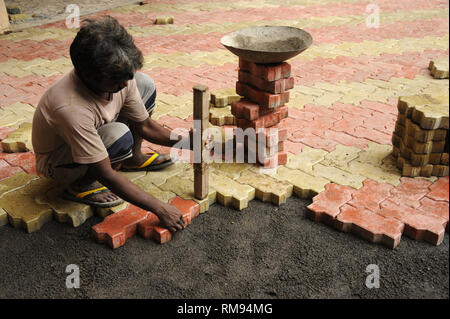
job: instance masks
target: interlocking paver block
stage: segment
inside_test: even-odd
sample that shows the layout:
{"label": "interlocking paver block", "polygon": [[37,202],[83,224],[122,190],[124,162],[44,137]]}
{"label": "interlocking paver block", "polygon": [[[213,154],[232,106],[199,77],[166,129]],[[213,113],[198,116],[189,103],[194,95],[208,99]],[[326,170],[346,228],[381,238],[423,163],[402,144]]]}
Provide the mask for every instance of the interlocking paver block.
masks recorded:
{"label": "interlocking paver block", "polygon": [[319,163],[324,160],[326,155],[329,153],[321,149],[315,149],[306,146],[302,148],[302,152],[292,156],[289,156],[288,161],[286,167],[293,169],[298,169],[310,174],[312,174],[313,170],[313,166]]}
{"label": "interlocking paver block", "polygon": [[306,199],[311,199],[318,194],[325,190],[325,185],[331,182],[327,179],[310,175],[303,172],[303,171],[292,169],[285,167],[280,167],[275,175],[272,176],[275,178],[287,182],[293,185],[293,191],[299,198]]}
{"label": "interlocking paver block", "polygon": [[352,199],[352,194],[356,191],[353,188],[346,186],[339,185],[334,183],[330,183],[325,186],[325,190],[313,198],[313,203],[307,206],[306,217],[317,222],[321,222],[333,226],[336,218],[340,213],[340,208],[345,204]]}
{"label": "interlocking paver block", "polygon": [[252,164],[244,163],[212,163],[211,162],[210,167],[213,173],[217,175],[222,175],[227,177],[231,179],[236,179],[240,176],[242,172],[249,169],[253,167],[253,165]]}
{"label": "interlocking paver block", "polygon": [[387,199],[391,194],[391,192],[394,187],[392,185],[384,183],[379,183],[369,179],[368,179],[363,182],[364,186],[353,193],[352,198],[348,203],[348,204],[357,208],[362,208],[367,209],[375,213],[379,208],[380,203]]}
{"label": "interlocking paver block", "polygon": [[6,178],[10,177],[15,174],[22,171],[22,169],[18,167],[14,167],[9,165],[6,161],[2,160],[0,160],[0,180],[6,179]]}
{"label": "interlocking paver block", "polygon": [[429,69],[431,72],[431,74],[434,78],[439,79],[444,79],[449,78],[449,63],[448,59],[444,60],[431,60],[429,64]]}
{"label": "interlocking paver block", "polygon": [[441,201],[449,201],[449,177],[447,176],[448,177],[443,177],[438,179],[436,182],[429,186],[430,192],[426,196],[434,200]]}
{"label": "interlocking paver block", "polygon": [[325,157],[321,164],[327,166],[333,166],[339,168],[346,168],[350,162],[358,157],[361,151],[361,150],[355,147],[342,145],[337,145],[335,150],[325,155]]}
{"label": "interlocking paver block", "polygon": [[294,77],[287,78],[283,78],[275,81],[267,81],[262,78],[255,76],[250,73],[241,70],[238,74],[238,78],[239,82],[245,83],[250,85],[262,91],[265,91],[270,93],[277,94],[282,93],[293,88],[294,86]]}
{"label": "interlocking paver block", "polygon": [[8,216],[6,212],[2,209],[0,209],[0,226],[4,226],[4,225],[8,224]]}
{"label": "interlocking paver block", "polygon": [[236,93],[235,89],[233,87],[232,89],[228,89],[216,90],[211,91],[211,104],[218,108],[223,107],[230,105],[234,102],[236,102],[240,101],[242,97]]}
{"label": "interlocking paver block", "polygon": [[[415,141],[425,143],[423,142],[436,141],[441,141],[446,139],[447,130],[443,129],[429,130],[423,129],[418,125],[413,122],[409,119],[406,119],[406,124],[403,128],[406,132],[407,135],[412,137]],[[401,127],[399,131],[400,132],[396,133],[399,136],[405,136],[401,132]]]}
{"label": "interlocking paver block", "polygon": [[448,200],[446,201],[442,201],[434,200],[428,197],[425,197],[420,200],[420,205],[417,209],[425,214],[433,216],[441,220],[444,227],[448,232],[449,224],[449,204]]}
{"label": "interlocking paver block", "polygon": [[247,170],[242,172],[240,177],[236,181],[242,184],[250,185],[256,190],[255,194],[256,198],[264,202],[270,202],[276,205],[280,205],[286,202],[287,198],[288,198],[292,195],[293,187],[292,185],[285,182],[280,181],[268,176],[262,174],[258,174],[249,170]]}
{"label": "interlocking paver block", "polygon": [[350,166],[349,170],[344,170],[334,167],[330,166],[326,166],[319,163],[319,164],[314,165],[312,173],[314,176],[318,176],[326,178],[337,184],[350,186],[357,189],[362,188],[363,182],[367,177],[365,176],[353,171]]}
{"label": "interlocking paver block", "polygon": [[246,71],[257,77],[259,77],[269,82],[278,80],[284,78],[289,78],[291,73],[291,65],[285,62],[277,64],[268,65],[262,64],[258,64],[241,59],[239,59],[239,68],[244,71]]}
{"label": "interlocking paver block", "polygon": [[11,133],[9,133],[7,138],[1,141],[1,146],[5,152],[26,152],[32,149],[31,140],[32,123],[22,123],[18,129]]}
{"label": "interlocking paver block", "polygon": [[217,201],[221,204],[225,206],[231,206],[237,210],[241,210],[248,207],[248,202],[254,199],[255,195],[255,188],[248,185],[241,184],[227,177],[211,173],[209,177],[210,181],[208,182],[217,190]]}
{"label": "interlocking paver block", "polygon": [[428,181],[421,179],[415,179],[406,177],[402,177],[400,185],[392,189],[390,198],[388,199],[398,204],[403,204],[411,207],[416,208],[420,206],[419,200],[429,193],[429,188],[432,183]]}
{"label": "interlocking paver block", "polygon": [[371,165],[371,164],[362,163],[357,160],[353,160],[345,170],[351,173],[366,177],[371,179],[380,183],[387,183],[396,186],[400,183],[401,176],[396,167],[391,167],[384,164],[380,166]]}
{"label": "interlocking paver block", "polygon": [[375,166],[382,166],[384,159],[392,153],[392,145],[384,145],[372,142],[369,142],[367,147],[360,152],[358,157],[356,161],[366,164],[369,164]]}
{"label": "interlocking paver block", "polygon": [[267,128],[271,127],[280,123],[283,115],[287,111],[287,107],[283,107],[278,109],[274,112],[261,116],[257,119],[250,121],[246,119],[241,118],[237,118],[236,122],[238,127],[244,130],[248,128],[252,128],[256,131],[260,129]]}
{"label": "interlocking paver block", "polygon": [[142,178],[135,181],[135,184],[140,188],[146,192],[159,200],[164,202],[167,203],[176,196],[176,194],[170,191],[164,191],[162,190],[158,187],[151,183],[152,178],[151,177],[151,172],[144,178]]}
{"label": "interlocking paver block", "polygon": [[439,245],[443,241],[445,230],[441,219],[433,216],[423,214],[419,210],[388,200],[387,200],[381,203],[380,208],[376,213],[387,218],[396,219],[405,224],[404,232],[407,236],[417,240],[423,240],[435,245]]}
{"label": "interlocking paver block", "polygon": [[230,125],[234,125],[236,124],[236,120],[234,115],[232,114],[230,106],[226,106],[221,108],[211,107],[209,110],[209,119],[210,123],[217,126]]}
{"label": "interlocking paver block", "polygon": [[138,223],[146,219],[149,212],[133,205],[129,205],[128,208],[106,217],[104,221],[92,227],[93,235],[97,242],[106,244],[114,249],[123,246],[128,238],[129,238],[136,234]]}
{"label": "interlocking paver block", "polygon": [[173,24],[174,22],[174,18],[171,16],[158,16],[155,20],[154,24],[161,25],[169,24]]}
{"label": "interlocking paver block", "polygon": [[359,209],[349,205],[344,205],[341,209],[340,213],[337,217],[335,224],[336,228],[344,232],[350,232],[367,240],[373,243],[380,243],[392,249],[396,248],[399,245],[404,227],[404,223],[392,218],[387,218],[364,209]]}
{"label": "interlocking paver block", "polygon": [[96,207],[95,211],[96,215],[102,218],[105,218],[110,215],[114,214],[123,210],[127,209],[129,205],[130,204],[124,201],[123,203],[116,206],[111,207],[107,208],[103,207]]}
{"label": "interlocking paver block", "polygon": [[245,99],[238,102],[233,102],[231,105],[231,112],[236,118],[240,118],[245,119],[251,121],[256,120],[262,116],[275,112],[275,109],[266,108],[260,107],[261,106]]}
{"label": "interlocking paver block", "polygon": [[55,185],[55,184],[52,180],[44,178],[39,178],[16,190],[13,190],[3,195],[0,199],[0,209],[3,209],[8,215],[9,223],[17,228],[23,228],[30,233],[40,229],[44,224],[52,219],[53,213],[51,207],[45,204],[39,204],[36,199],[42,194]]}
{"label": "interlocking paver block", "polygon": [[239,95],[243,96],[247,99],[256,103],[263,107],[268,108],[276,108],[285,104],[289,102],[289,91],[278,94],[273,94],[262,91],[259,91],[244,83],[236,82],[236,91]]}

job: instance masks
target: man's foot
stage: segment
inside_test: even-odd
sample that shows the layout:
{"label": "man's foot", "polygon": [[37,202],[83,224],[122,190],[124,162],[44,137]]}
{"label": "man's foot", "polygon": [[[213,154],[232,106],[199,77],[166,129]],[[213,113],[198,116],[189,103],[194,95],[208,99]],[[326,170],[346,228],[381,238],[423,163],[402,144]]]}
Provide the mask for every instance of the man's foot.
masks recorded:
{"label": "man's foot", "polygon": [[142,154],[134,156],[131,158],[126,160],[122,163],[121,170],[124,171],[147,171],[158,170],[170,165],[174,163],[169,154],[147,153],[146,155]]}
{"label": "man's foot", "polygon": [[120,198],[98,182],[94,182],[89,185],[85,185],[83,186],[75,184],[71,185],[63,194],[63,198],[67,200],[74,201],[97,207],[111,207],[119,205],[124,202]]}

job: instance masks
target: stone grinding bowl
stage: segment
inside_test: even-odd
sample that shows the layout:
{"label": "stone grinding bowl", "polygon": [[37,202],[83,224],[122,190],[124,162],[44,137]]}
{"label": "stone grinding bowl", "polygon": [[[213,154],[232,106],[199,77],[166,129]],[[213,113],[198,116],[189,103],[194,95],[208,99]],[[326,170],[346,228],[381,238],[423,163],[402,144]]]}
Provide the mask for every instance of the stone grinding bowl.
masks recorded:
{"label": "stone grinding bowl", "polygon": [[273,63],[279,63],[289,59],[299,54],[308,48],[313,42],[312,37],[309,33],[299,28],[283,26],[262,26],[260,27],[248,27],[231,33],[221,38],[221,44],[234,54],[243,59],[251,62],[268,64]]}

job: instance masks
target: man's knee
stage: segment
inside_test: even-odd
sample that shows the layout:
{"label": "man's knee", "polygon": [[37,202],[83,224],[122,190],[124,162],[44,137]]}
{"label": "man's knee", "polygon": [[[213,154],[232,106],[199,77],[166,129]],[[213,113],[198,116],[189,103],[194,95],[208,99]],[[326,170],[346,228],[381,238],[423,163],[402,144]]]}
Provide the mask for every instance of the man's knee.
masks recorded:
{"label": "man's knee", "polygon": [[136,72],[135,75],[137,87],[141,97],[147,109],[148,113],[151,113],[155,107],[156,95],[156,89],[154,81],[150,76],[141,72]]}
{"label": "man's knee", "polygon": [[107,150],[110,160],[112,164],[120,162],[132,156],[132,150],[134,142],[132,134],[128,126],[122,123],[118,122],[113,122],[105,124],[98,129],[98,133],[102,140]]}

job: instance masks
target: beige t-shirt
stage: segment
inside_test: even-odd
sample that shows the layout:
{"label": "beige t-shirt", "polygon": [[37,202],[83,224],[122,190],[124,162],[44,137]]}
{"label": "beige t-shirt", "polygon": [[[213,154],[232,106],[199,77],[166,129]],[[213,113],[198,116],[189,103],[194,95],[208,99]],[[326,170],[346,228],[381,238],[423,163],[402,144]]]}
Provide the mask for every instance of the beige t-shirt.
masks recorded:
{"label": "beige t-shirt", "polygon": [[118,92],[113,94],[110,100],[101,97],[90,91],[78,77],[74,69],[50,87],[41,98],[34,115],[32,129],[32,142],[34,151],[36,155],[37,167],[37,172],[45,174],[50,155],[66,144],[70,147],[72,156],[75,163],[88,164],[100,161],[108,157],[107,151],[97,131],[103,124],[115,121],[119,115],[136,122],[145,121],[149,116],[138,91],[135,79],[128,81],[128,86]]}

